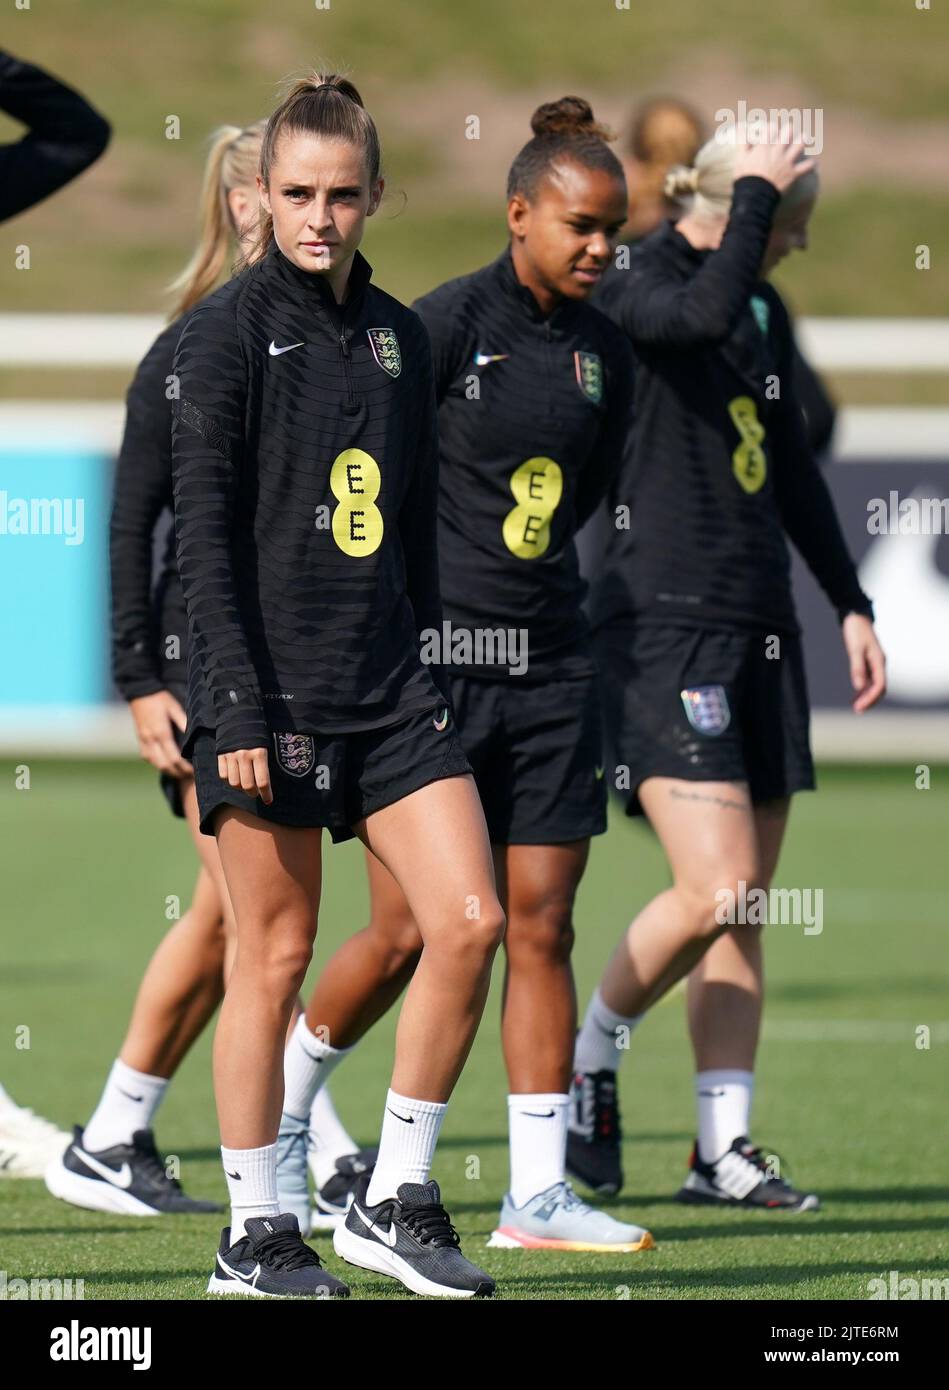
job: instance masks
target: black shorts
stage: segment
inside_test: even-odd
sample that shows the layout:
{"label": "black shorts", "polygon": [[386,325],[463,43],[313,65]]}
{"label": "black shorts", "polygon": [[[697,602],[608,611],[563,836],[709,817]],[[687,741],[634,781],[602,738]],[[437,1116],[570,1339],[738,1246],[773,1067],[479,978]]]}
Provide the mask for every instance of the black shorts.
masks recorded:
{"label": "black shorts", "polygon": [[460,738],[471,763],[484,809],[490,838],[494,844],[559,844],[603,833],[606,827],[606,796],[598,693],[594,678],[529,682],[515,677],[499,680],[454,675],[449,684]]}
{"label": "black shorts", "polygon": [[[173,777],[166,773],[160,773],[160,787],[173,814],[184,819],[185,815],[181,792],[183,783],[181,779]],[[187,686],[168,681],[165,687],[181,704],[182,708],[186,708],[187,698]],[[180,752],[186,735],[175,724],[173,731],[176,743]]]}
{"label": "black shorts", "polygon": [[472,772],[457,736],[449,707],[442,703],[386,727],[350,733],[272,732],[269,753],[270,776],[274,800],[268,807],[259,798],[232,787],[220,777],[214,735],[198,729],[192,753],[201,829],[204,834],[214,835],[214,811],[225,805],[238,807],[271,823],[297,827],[327,828],[335,844],[353,838],[353,824],[437,780]]}
{"label": "black shorts", "polygon": [[780,635],[777,656],[770,636],[764,630],[703,628],[641,623],[633,625],[606,625],[595,634],[595,648],[601,675],[609,784],[624,797],[627,815],[643,814],[637,788],[646,778],[657,776],[695,781],[747,781],[753,803],[783,798],[816,785],[809,741],[809,707],[801,642],[797,636]]}

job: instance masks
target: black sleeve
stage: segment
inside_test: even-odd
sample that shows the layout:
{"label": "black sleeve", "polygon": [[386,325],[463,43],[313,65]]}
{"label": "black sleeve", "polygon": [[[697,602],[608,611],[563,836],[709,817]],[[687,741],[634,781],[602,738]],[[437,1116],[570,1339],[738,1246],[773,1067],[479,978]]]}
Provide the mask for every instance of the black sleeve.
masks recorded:
{"label": "black sleeve", "polygon": [[243,445],[247,373],[232,303],[200,307],[190,316],[177,347],[173,366],[180,395],[173,403],[172,446],[177,555],[193,646],[215,712],[217,753],[267,746],[269,738],[258,681],[239,612],[233,566],[231,527]]}
{"label": "black sleeve", "polygon": [[775,466],[775,494],[786,532],[841,618],[851,611],[873,617],[872,603],[859,586],[856,568],[849,553],[827,485],[809,446],[802,412],[794,386],[793,341],[785,308],[776,294],[772,296],[772,315],[779,366],[780,399],[775,402],[769,429],[772,456]]}
{"label": "black sleeve", "polygon": [[18,142],[0,147],[0,220],[10,218],[40,201],[88,168],[104,151],[112,134],[109,123],[74,90],[33,65],[0,50],[0,110],[29,127],[28,133]]}
{"label": "black sleeve", "polygon": [[685,282],[666,273],[647,241],[633,252],[625,289],[612,315],[637,346],[695,348],[719,344],[732,332],[754,289],[780,194],[772,182],[756,176],[744,176],[735,182],[729,219],[719,248],[708,255],[696,273]]}
{"label": "black sleeve", "polygon": [[[419,325],[419,343],[414,355],[420,364],[417,391],[417,427],[414,441],[415,467],[400,510],[398,522],[406,570],[406,590],[414,611],[417,634],[429,628],[440,632],[442,619],[437,546],[438,458],[437,416],[433,365],[424,327]],[[431,675],[441,685],[439,672],[435,668]]]}
{"label": "black sleeve", "polygon": [[606,356],[605,366],[606,388],[606,410],[600,426],[595,446],[579,477],[576,496],[577,529],[587,521],[607,494],[619,473],[625,450],[630,447],[632,435],[634,383],[634,361],[632,351],[627,341],[618,337]]}
{"label": "black sleeve", "polygon": [[141,363],[128,391],[125,429],[116,467],[110,528],[110,560],[112,603],[112,660],[114,681],[127,701],[163,689],[151,619],[152,538],[156,521],[172,500],[171,407],[167,394],[176,341],[181,329],[180,322],[163,331]]}
{"label": "black sleeve", "polygon": [[448,390],[466,360],[470,360],[470,347],[473,340],[472,318],[463,312],[463,293],[458,282],[449,282],[415,301],[412,308],[420,317],[428,334],[431,350],[437,404],[441,404]]}
{"label": "black sleeve", "polygon": [[836,422],[836,407],[821,379],[803,356],[796,341],[792,339],[793,363],[792,367],[794,387],[803,412],[808,442],[815,455],[820,455],[829,450]]}

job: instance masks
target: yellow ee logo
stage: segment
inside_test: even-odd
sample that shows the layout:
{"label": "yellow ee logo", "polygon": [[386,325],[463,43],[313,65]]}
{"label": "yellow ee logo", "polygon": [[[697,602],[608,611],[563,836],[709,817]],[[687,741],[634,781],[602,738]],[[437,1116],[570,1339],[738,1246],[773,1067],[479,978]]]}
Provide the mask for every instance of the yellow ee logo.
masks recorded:
{"label": "yellow ee logo", "polygon": [[733,471],[738,482],[746,492],[752,494],[758,491],[765,482],[767,470],[766,455],[760,445],[765,437],[765,429],[758,419],[755,400],[746,396],[735,398],[728,403],[728,412],[742,441],[732,454]]}
{"label": "yellow ee logo", "polygon": [[554,460],[544,457],[534,457],[520,464],[511,476],[510,489],[518,504],[508,513],[503,523],[502,534],[505,545],[517,558],[528,559],[538,558],[544,554],[550,543],[550,522],[563,493],[563,476],[561,468]]}
{"label": "yellow ee logo", "polygon": [[381,473],[377,463],[365,450],[350,448],[341,452],[335,459],[330,472],[330,487],[339,504],[334,510],[332,518],[332,533],[337,546],[349,556],[368,556],[375,552],[381,543],[384,530],[383,515],[375,503],[381,487]]}

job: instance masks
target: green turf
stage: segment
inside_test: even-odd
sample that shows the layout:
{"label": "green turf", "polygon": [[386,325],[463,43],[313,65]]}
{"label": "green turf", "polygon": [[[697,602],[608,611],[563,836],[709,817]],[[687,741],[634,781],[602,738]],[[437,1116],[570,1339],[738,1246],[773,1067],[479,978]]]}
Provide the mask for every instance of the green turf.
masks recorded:
{"label": "green turf", "polygon": [[[915,791],[912,768],[825,771],[819,795],[799,797],[778,879],[782,885],[824,889],[824,933],[777,925],[768,932],[770,993],[754,1129],[759,1142],[785,1156],[792,1173],[823,1194],[824,1210],[798,1217],[682,1208],[671,1199],[683,1175],[693,1126],[690,1069],[681,995],[660,1006],[638,1032],[623,1077],[628,1190],[610,1209],[651,1226],[659,1249],[636,1257],[485,1251],[506,1176],[505,1087],[497,1043],[497,981],[478,1042],[445,1121],[436,1172],[468,1253],[497,1276],[504,1298],[866,1299],[868,1280],[890,1272],[944,1278],[949,1194],[944,1181],[947,965],[945,841],[947,769],[933,768],[933,790]],[[163,929],[166,896],[187,897],[195,869],[186,837],[167,814],[147,769],[126,763],[71,763],[32,761],[30,791],[14,791],[13,763],[5,762],[0,780],[0,837],[4,858],[0,988],[0,1079],[17,1099],[65,1125],[87,1118],[121,1038],[134,987]],[[0,1183],[0,1265],[10,1277],[84,1277],[86,1298],[199,1298],[206,1282],[219,1223],[215,1217],[144,1220],[82,1212],[52,1200],[38,1181]],[[596,843],[578,906],[577,970],[583,999],[630,912],[665,882],[663,861],[647,831],[615,819],[609,835]],[[183,1067],[160,1114],[159,1142],[181,1160],[183,1180],[193,1194],[223,1197],[205,1037]],[[391,1055],[392,1018],[367,1038],[338,1076],[335,1091],[344,1120],[364,1143],[375,1140]],[[348,931],[365,923],[366,896],[358,848],[350,845],[326,852],[326,886],[316,969]],[[351,1271],[354,1295],[401,1298],[401,1288],[370,1274]],[[915,1029],[932,1028],[931,1049],[916,1048]],[[15,1046],[21,1025],[29,1027],[29,1049]],[[339,1267],[324,1236],[318,1247]]]}

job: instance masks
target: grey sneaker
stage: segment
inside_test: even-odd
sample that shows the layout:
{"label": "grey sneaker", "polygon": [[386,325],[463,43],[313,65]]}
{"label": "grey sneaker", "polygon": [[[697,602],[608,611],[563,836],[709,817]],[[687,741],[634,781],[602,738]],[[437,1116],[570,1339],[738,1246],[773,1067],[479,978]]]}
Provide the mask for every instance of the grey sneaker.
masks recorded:
{"label": "grey sneaker", "polygon": [[305,1237],[310,1231],[311,1225],[307,1162],[308,1119],[300,1119],[284,1112],[281,1117],[277,1143],[277,1165],[276,1169],[277,1195],[281,1212],[291,1213],[296,1217],[301,1235]]}
{"label": "grey sneaker", "polygon": [[488,1241],[488,1246],[501,1248],[552,1249],[578,1251],[629,1253],[655,1248],[655,1242],[650,1232],[636,1225],[621,1223],[605,1212],[584,1204],[567,1182],[561,1182],[534,1197],[521,1207],[515,1207],[508,1193],[504,1198],[498,1226]]}

